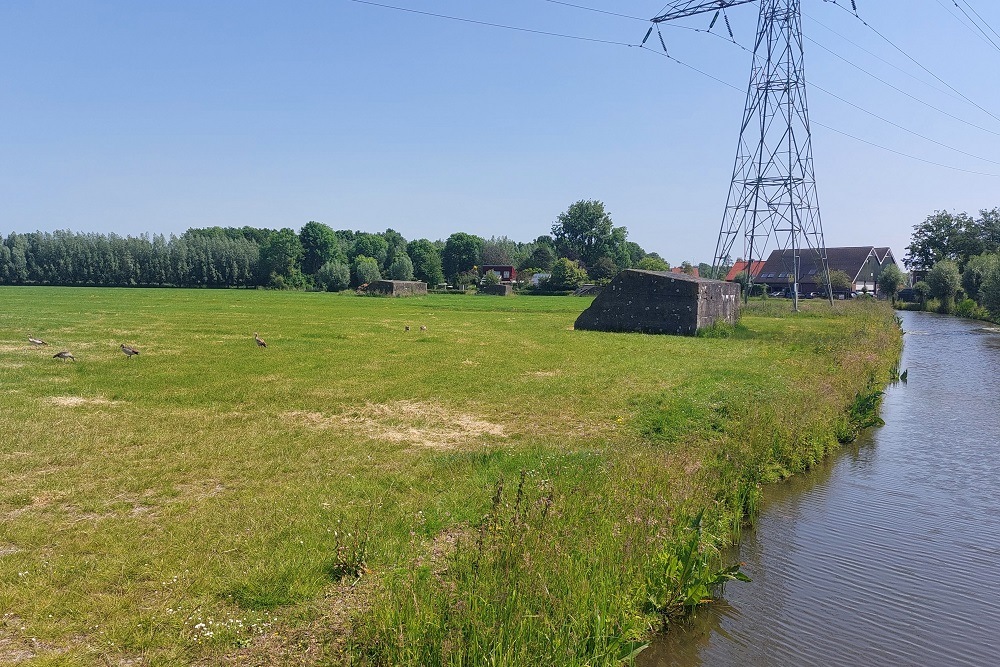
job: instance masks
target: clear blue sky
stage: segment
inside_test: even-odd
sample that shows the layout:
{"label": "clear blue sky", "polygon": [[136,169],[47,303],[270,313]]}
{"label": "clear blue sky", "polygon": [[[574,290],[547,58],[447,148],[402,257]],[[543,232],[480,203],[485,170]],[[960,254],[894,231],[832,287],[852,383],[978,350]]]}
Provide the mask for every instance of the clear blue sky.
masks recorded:
{"label": "clear blue sky", "polygon": [[[556,216],[577,199],[601,199],[634,241],[672,261],[711,261],[729,185],[751,56],[717,36],[664,27],[671,54],[739,88],[739,92],[663,58],[637,49],[472,25],[340,0],[279,2],[76,1],[0,2],[0,232],[64,229],[128,234],[181,232],[190,226],[233,225],[298,228],[311,219],[341,228],[381,231],[390,226],[409,238],[443,238],[455,230],[527,240],[547,232]],[[957,97],[841,8],[820,0],[803,0],[807,80],[943,144],[998,162],[985,162],[908,134],[813,88],[808,94],[812,120],[927,160],[1000,175],[1000,121]],[[958,172],[901,157],[816,126],[813,137],[819,196],[828,245],[890,245],[900,259],[912,228],[937,208],[971,212],[1000,206],[1000,177]],[[1000,117],[1000,52],[960,23],[952,0],[857,0],[859,11],[871,25],[961,93]],[[649,24],[534,0],[475,2],[452,0],[384,0],[387,4],[540,30],[629,43],[640,42]],[[665,1],[576,0],[577,4],[644,17],[655,15]],[[819,43],[920,99],[984,128],[978,129],[914,102],[822,49]],[[728,11],[738,41],[750,46],[756,26],[756,3]],[[991,0],[960,0],[1000,32],[1000,6]],[[937,91],[856,48],[829,28],[942,90]],[[683,25],[706,28],[711,15],[684,20]],[[714,32],[726,35],[721,19]]]}

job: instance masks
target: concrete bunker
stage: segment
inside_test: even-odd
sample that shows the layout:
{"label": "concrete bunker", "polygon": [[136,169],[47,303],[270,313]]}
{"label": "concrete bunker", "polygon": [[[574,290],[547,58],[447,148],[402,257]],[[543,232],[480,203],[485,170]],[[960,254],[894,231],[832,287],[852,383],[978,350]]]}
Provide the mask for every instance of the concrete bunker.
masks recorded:
{"label": "concrete bunker", "polygon": [[390,296],[395,297],[427,295],[427,283],[418,281],[382,280],[371,282],[365,289],[366,293],[372,295]]}
{"label": "concrete bunker", "polygon": [[656,334],[693,335],[700,329],[718,322],[734,324],[738,321],[740,302],[740,288],[738,284],[695,277],[684,274],[629,269],[622,272],[609,283],[575,322],[575,329],[615,332],[636,332]]}

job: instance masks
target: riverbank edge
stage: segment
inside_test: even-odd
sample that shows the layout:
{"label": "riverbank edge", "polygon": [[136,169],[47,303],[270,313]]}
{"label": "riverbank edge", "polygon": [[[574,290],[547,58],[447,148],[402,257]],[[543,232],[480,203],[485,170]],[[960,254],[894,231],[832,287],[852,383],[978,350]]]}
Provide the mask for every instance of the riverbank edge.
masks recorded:
{"label": "riverbank edge", "polygon": [[[522,477],[515,493],[499,479],[491,507],[480,525],[461,527],[443,534],[458,537],[455,549],[436,570],[417,577],[399,573],[376,584],[373,602],[356,615],[342,658],[352,664],[486,664],[476,657],[503,655],[502,664],[537,664],[538,656],[519,649],[517,645],[532,646],[538,639],[503,596],[522,594],[538,572],[520,563],[548,550],[551,570],[567,566],[566,580],[542,575],[563,584],[563,593],[572,596],[574,585],[584,585],[618,598],[614,609],[595,607],[593,597],[578,601],[580,632],[558,635],[566,644],[546,653],[546,662],[566,665],[631,664],[648,640],[709,598],[732,571],[720,558],[724,548],[738,541],[741,529],[759,514],[763,486],[807,470],[856,438],[862,429],[877,424],[882,391],[897,376],[903,336],[894,312],[885,303],[855,307],[859,314],[838,341],[825,341],[839,364],[810,391],[802,390],[778,410],[748,401],[726,416],[718,429],[723,437],[705,439],[688,478],[695,481],[687,493],[660,496],[663,512],[649,511],[649,491],[677,479],[672,473],[654,470],[659,462],[678,464],[674,451],[664,458],[648,439],[636,443],[603,470],[604,478],[591,480],[590,494],[575,494],[581,507],[564,512],[564,522],[592,513],[612,516],[594,522],[590,535],[593,559],[569,547],[569,558],[551,546],[561,539],[584,535],[563,525],[555,531],[522,509],[530,502],[546,502],[544,494],[533,498]],[[503,627],[518,640],[484,646],[483,627]],[[633,530],[626,523],[632,510],[637,524],[659,526],[654,530]],[[463,599],[483,600],[481,609],[463,611]],[[637,497],[615,495],[613,489],[631,485]],[[618,548],[603,537],[602,528],[620,537]],[[485,584],[482,572],[506,572]],[[558,505],[561,495],[550,490],[547,502]],[[546,583],[541,584],[550,602],[556,603]],[[593,497],[615,500],[599,507]],[[574,635],[586,647],[569,646]],[[589,561],[589,567],[573,568],[580,560]],[[646,544],[637,555],[634,544]],[[608,577],[616,569],[622,576]]]}

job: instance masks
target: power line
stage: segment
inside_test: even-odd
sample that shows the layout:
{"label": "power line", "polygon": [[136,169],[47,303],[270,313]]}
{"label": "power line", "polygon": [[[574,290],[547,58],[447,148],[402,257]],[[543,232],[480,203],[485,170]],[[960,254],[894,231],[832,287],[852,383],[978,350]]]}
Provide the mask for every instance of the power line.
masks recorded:
{"label": "power line", "polygon": [[995,36],[1000,40],[1000,35],[992,27],[972,6],[967,0],[963,0],[964,4],[968,7],[993,34]]}
{"label": "power line", "polygon": [[[941,0],[936,0],[938,4],[950,14],[964,27],[979,39],[988,45],[1000,51],[1000,47],[995,43],[976,21],[974,21],[964,9],[956,2],[952,0],[952,4],[963,14],[968,22],[964,21],[957,15]],[[969,23],[972,24],[971,28]]]}
{"label": "power line", "polygon": [[912,79],[940,93],[961,101],[963,99],[953,92],[936,86],[919,77],[888,60],[871,51],[815,18],[803,12],[804,16],[821,27],[837,36],[863,52]]}
{"label": "power line", "polygon": [[[1000,45],[997,44],[983,28],[978,22],[969,15],[961,5],[959,5],[957,1],[953,0],[953,2],[955,5],[970,22],[972,22],[979,31],[994,48],[1000,51]],[[972,10],[974,14],[982,20],[979,16],[977,12],[969,6]],[[969,4],[966,2],[967,6]]]}
{"label": "power line", "polygon": [[357,3],[398,11],[461,22],[478,25],[561,38],[596,43],[629,47],[638,46],[630,43],[546,31],[483,21],[407,8],[375,2],[368,0],[348,0]]}
{"label": "power line", "polygon": [[[669,55],[666,51],[665,44],[663,53],[642,45],[610,40],[540,30],[490,22],[418,10],[365,0],[349,0],[352,2],[397,11],[483,26],[560,38],[610,45],[639,48],[661,55],[682,66],[742,93],[741,89],[698,68]],[[859,110],[902,130],[936,144],[967,156],[996,164],[1000,163],[966,152],[930,138],[893,122],[851,102],[813,83],[811,86]],[[860,139],[841,131],[822,125],[824,127],[872,146],[926,163],[963,172],[1000,177],[999,175],[973,171],[938,163],[913,156]],[[745,51],[753,53],[734,39],[729,41]],[[711,32],[706,30],[693,29],[698,32]],[[582,9],[591,9],[581,6],[576,6]],[[722,35],[715,35],[723,39]]]}
{"label": "power line", "polygon": [[845,57],[839,54],[813,39],[806,36],[806,39],[815,45],[848,64],[890,88],[915,101],[948,117],[963,123],[969,126],[994,135],[1000,136],[1000,131],[993,130],[979,125],[964,119],[919,98],[901,89],[869,71]]}
{"label": "power line", "polygon": [[824,0],[824,2],[830,3],[846,12],[858,20],[883,40],[912,62],[948,88],[957,94],[964,100],[998,121],[1000,121],[1000,117],[989,111],[956,89],[911,56],[904,50],[893,42],[873,26],[866,21],[857,13],[852,11],[841,5],[835,0]]}
{"label": "power line", "polygon": [[997,161],[970,153],[963,150],[933,139],[899,124],[854,103],[814,83],[809,83],[810,86],[856,109],[903,131],[935,144],[963,155],[994,164],[1000,165],[1000,161]]}
{"label": "power line", "polygon": [[[839,134],[884,151],[927,164],[964,173],[1000,178],[1000,174],[967,169],[915,156],[862,138],[817,121],[811,120],[811,124],[819,126]],[[642,45],[642,50],[647,51],[668,59],[686,68],[694,71],[727,87],[731,88],[739,93],[744,94],[744,90],[737,86],[712,75],[670,55]]]}
{"label": "power line", "polygon": [[550,3],[597,13],[645,22],[649,22],[649,19],[619,13],[605,10],[588,7],[558,0],[542,0]]}

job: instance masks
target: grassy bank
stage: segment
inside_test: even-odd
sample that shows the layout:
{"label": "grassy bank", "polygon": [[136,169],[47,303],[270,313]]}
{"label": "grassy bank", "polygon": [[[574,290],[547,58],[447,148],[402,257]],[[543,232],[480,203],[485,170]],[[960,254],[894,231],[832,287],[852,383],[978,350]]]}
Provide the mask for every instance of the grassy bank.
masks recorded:
{"label": "grassy bank", "polygon": [[[695,339],[572,331],[572,322],[588,300],[564,298],[500,299],[435,296],[404,300],[274,292],[0,288],[0,467],[0,662],[33,659],[32,664],[316,664],[616,664],[668,616],[699,597],[715,568],[712,549],[733,534],[759,499],[759,484],[802,470],[852,434],[873,391],[888,379],[901,341],[891,310],[879,303],[807,304],[808,311],[792,315],[783,301],[754,306],[740,326]],[[53,347],[32,350],[27,335],[44,337]],[[132,343],[143,353],[130,361],[117,348]],[[77,363],[51,359],[60,348],[74,352]],[[257,350],[254,330],[269,343]]]}

